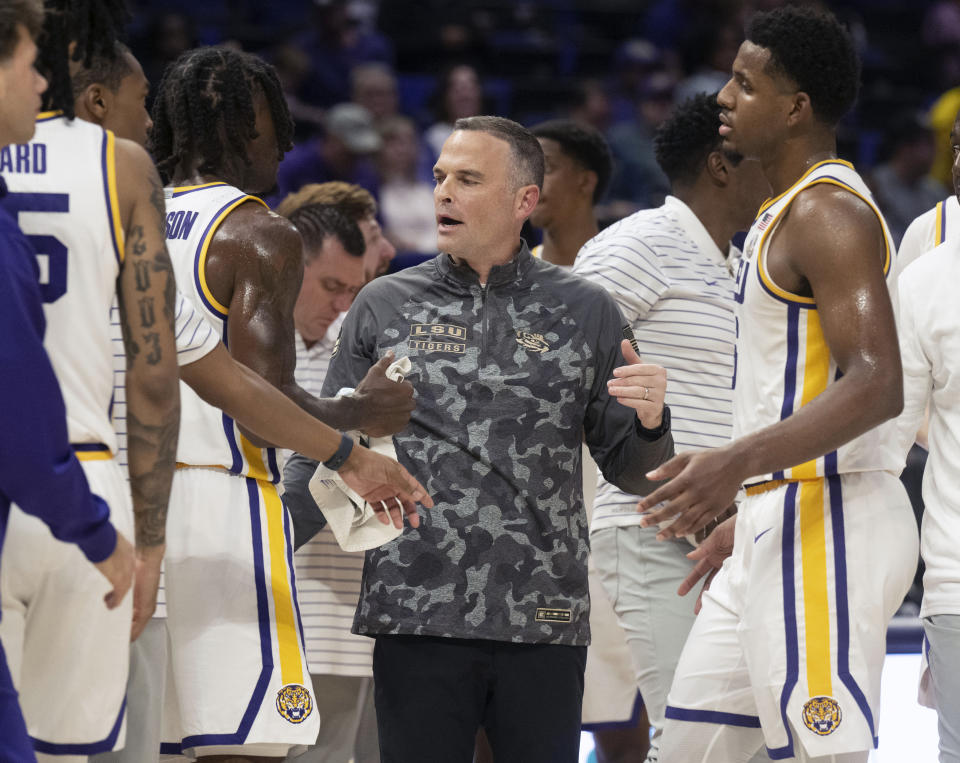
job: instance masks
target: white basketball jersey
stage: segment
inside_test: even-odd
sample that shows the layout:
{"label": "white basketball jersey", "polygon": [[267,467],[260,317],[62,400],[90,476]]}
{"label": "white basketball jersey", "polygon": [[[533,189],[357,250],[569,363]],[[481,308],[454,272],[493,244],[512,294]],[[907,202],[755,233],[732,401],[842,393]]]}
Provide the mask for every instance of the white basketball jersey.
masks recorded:
{"label": "white basketball jersey", "polygon": [[[234,209],[246,202],[264,203],[259,199],[225,183],[210,183],[198,186],[166,188],[166,242],[180,290],[199,312],[212,324],[226,345],[229,307],[219,303],[207,285],[205,274],[206,255],[210,244],[219,226]],[[277,482],[281,477],[274,448],[259,449],[243,436],[232,418],[204,401],[189,387],[181,381],[181,424],[177,458],[179,463],[190,466],[221,467],[235,474]]]}
{"label": "white basketball jersey", "polygon": [[944,243],[949,238],[953,240],[960,238],[960,204],[955,194],[951,195],[912,221],[905,232],[898,249],[898,267],[900,272],[921,255]]}
{"label": "white basketball jersey", "polygon": [[[738,273],[736,366],[733,414],[734,439],[779,422],[813,400],[841,375],[826,343],[814,298],[791,294],[775,284],[766,269],[766,258],[772,236],[796,195],[810,185],[827,183],[846,189],[866,202],[875,212],[882,225],[886,243],[886,255],[882,265],[891,297],[895,300],[894,279],[895,252],[887,226],[868,189],[851,164],[837,159],[817,163],[786,192],[764,204],[749,232]],[[902,466],[902,455],[896,447],[895,422],[890,420],[831,452],[803,464],[748,480],[748,484],[774,479],[808,479],[858,471],[888,470],[898,474]]]}
{"label": "white basketball jersey", "polygon": [[74,444],[103,445],[115,453],[116,439],[110,418],[113,388],[113,374],[110,313],[124,251],[123,232],[116,192],[114,134],[81,119],[68,120],[58,112],[40,113],[34,138],[29,144],[8,146],[0,152],[0,169],[11,192],[5,200],[37,252],[47,328],[45,343],[65,400],[69,440]]}

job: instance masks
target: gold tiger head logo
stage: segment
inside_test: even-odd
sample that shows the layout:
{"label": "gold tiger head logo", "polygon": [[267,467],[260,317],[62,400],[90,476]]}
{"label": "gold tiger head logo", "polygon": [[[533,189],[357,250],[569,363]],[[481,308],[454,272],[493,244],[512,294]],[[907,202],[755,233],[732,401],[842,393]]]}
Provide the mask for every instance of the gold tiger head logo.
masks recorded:
{"label": "gold tiger head logo", "polygon": [[296,724],[302,723],[311,714],[313,707],[313,701],[309,692],[305,687],[295,684],[290,684],[281,688],[277,695],[276,706],[280,715],[289,722]]}
{"label": "gold tiger head logo", "polygon": [[802,718],[806,727],[818,735],[825,736],[834,732],[842,720],[842,713],[838,702],[833,697],[819,696],[810,699],[803,705]]}
{"label": "gold tiger head logo", "polygon": [[520,346],[529,351],[540,353],[544,353],[550,349],[549,345],[542,334],[518,330],[516,334],[517,341]]}

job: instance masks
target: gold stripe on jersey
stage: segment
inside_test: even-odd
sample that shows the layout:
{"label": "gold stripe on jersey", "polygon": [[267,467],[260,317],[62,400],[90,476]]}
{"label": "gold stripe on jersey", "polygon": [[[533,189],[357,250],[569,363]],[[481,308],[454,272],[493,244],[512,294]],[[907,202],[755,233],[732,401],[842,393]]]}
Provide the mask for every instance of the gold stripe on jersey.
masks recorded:
{"label": "gold stripe on jersey", "polygon": [[293,608],[293,595],[286,552],[286,539],[283,524],[283,506],[275,485],[268,481],[258,480],[258,484],[265,508],[270,558],[270,573],[281,676],[283,685],[303,684],[304,680],[299,641],[299,630]]}
{"label": "gold stripe on jersey", "polygon": [[116,172],[115,139],[114,132],[105,129],[107,143],[106,148],[107,204],[109,212],[118,261],[123,263],[125,252],[125,240],[120,211],[119,199],[117,191]]}
{"label": "gold stripe on jersey", "polygon": [[174,195],[211,187],[227,185],[227,183],[223,181],[211,181],[211,182],[189,186],[174,186],[172,189]]}
{"label": "gold stripe on jersey", "polygon": [[825,479],[802,480],[799,485],[799,518],[801,549],[802,586],[804,617],[804,641],[806,652],[807,683],[810,696],[832,696],[832,671],[830,635],[830,600],[828,580],[825,501],[824,497]]}
{"label": "gold stripe on jersey", "polygon": [[[247,195],[238,199],[223,209],[210,225],[200,248],[199,255],[196,259],[196,273],[197,281],[201,289],[204,300],[211,309],[225,319],[229,312],[229,308],[221,304],[214,296],[206,280],[205,273],[205,263],[209,246],[219,226],[226,217],[241,204],[251,201],[258,203],[269,209],[264,201],[255,196]],[[221,183],[212,183],[207,185],[225,185]],[[180,188],[175,190],[185,190],[185,188]],[[194,188],[206,187],[198,186]]]}
{"label": "gold stripe on jersey", "polygon": [[771,206],[776,203],[805,181],[808,176],[821,166],[828,164],[840,164],[845,166],[852,170],[854,169],[853,165],[845,160],[835,159],[828,159],[816,163],[809,168],[802,176],[787,189],[775,197],[766,200],[760,207],[755,219],[758,219]]}
{"label": "gold stripe on jersey", "polygon": [[943,242],[945,207],[945,201],[939,201],[935,207],[935,231],[934,240],[932,248]]}
{"label": "gold stripe on jersey", "polygon": [[[807,306],[816,306],[815,298],[795,294],[780,287],[773,281],[766,268],[765,247],[767,238],[777,227],[775,218],[763,232],[757,245],[757,272],[766,289],[781,299]],[[869,206],[879,220],[884,240],[885,254],[883,269],[884,276],[888,275],[892,260],[892,249],[883,221],[882,215],[874,203],[846,183],[832,178],[825,177],[814,180],[807,184],[807,188],[822,184],[831,184],[850,192]],[[814,169],[825,164],[834,163],[845,165],[853,169],[849,163],[839,160],[831,160],[817,163],[802,177],[806,178]],[[799,181],[785,192],[761,207],[761,213],[772,204],[798,185]],[[777,219],[790,207],[789,203],[777,216]]]}
{"label": "gold stripe on jersey", "polygon": [[[798,346],[798,353],[802,353],[803,361],[803,377],[800,384],[801,397],[799,407],[803,407],[820,394],[825,391],[829,382],[830,354],[822,329],[818,313],[816,309],[802,311],[801,321],[805,320],[805,336],[802,349]],[[798,480],[808,480],[823,476],[823,472],[817,470],[823,459],[816,458],[787,470],[786,477]]]}
{"label": "gold stripe on jersey", "polygon": [[101,461],[112,460],[113,454],[108,450],[96,451],[75,451],[75,454],[78,460],[82,462],[95,461]]}
{"label": "gold stripe on jersey", "polygon": [[263,451],[252,443],[240,432],[239,437],[241,449],[248,465],[246,474],[251,478],[268,482],[272,482],[273,476],[264,463],[262,455]]}

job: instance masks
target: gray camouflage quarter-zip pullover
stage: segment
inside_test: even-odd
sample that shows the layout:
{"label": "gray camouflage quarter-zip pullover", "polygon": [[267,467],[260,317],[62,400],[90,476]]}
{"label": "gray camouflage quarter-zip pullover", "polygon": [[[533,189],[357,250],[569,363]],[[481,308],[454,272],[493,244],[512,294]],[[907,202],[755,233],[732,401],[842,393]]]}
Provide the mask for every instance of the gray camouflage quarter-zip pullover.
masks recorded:
{"label": "gray camouflage quarter-zip pullover", "polygon": [[372,364],[389,351],[411,358],[417,407],[407,428],[393,438],[399,461],[423,483],[437,504],[432,510],[422,510],[419,529],[407,527],[399,538],[367,553],[354,632],[369,634],[413,634],[583,646],[589,643],[587,567],[588,537],[581,482],[581,442],[584,438],[607,479],[632,494],[646,494],[652,488],[643,475],[673,454],[671,433],[657,437],[641,428],[634,412],[608,395],[606,383],[622,360],[620,349],[622,318],[612,298],[601,288],[531,256],[525,244],[511,263],[493,269],[484,287],[473,270],[442,254],[427,263],[375,280],[361,291],[345,320],[323,388],[325,397],[358,384]]}

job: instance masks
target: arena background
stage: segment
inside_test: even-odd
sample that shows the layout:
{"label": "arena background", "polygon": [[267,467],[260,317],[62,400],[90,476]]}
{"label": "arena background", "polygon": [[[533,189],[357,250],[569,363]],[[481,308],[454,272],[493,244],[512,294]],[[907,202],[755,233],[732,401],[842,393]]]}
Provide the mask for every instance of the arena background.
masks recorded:
{"label": "arena background", "polygon": [[[453,119],[482,112],[508,116],[528,126],[551,117],[570,117],[594,125],[608,137],[617,163],[611,187],[597,210],[603,223],[661,202],[668,188],[653,159],[651,138],[656,127],[679,101],[698,91],[716,91],[725,82],[749,14],[781,5],[777,0],[590,0],[271,0],[159,0],[132,2],[128,41],[154,87],[167,64],[185,50],[203,44],[228,44],[263,55],[276,66],[297,123],[297,148],[281,166],[280,186],[304,175],[313,152],[323,157],[310,181],[341,179],[364,185],[380,199],[384,228],[399,249],[395,269],[432,255],[433,217],[430,168]],[[839,133],[840,154],[867,176],[897,238],[911,219],[951,193],[949,131],[960,103],[960,0],[854,0],[807,4],[830,9],[849,25],[863,61],[862,86],[856,108],[843,120]],[[885,682],[881,747],[873,761],[935,760],[935,715],[917,706],[920,570],[916,584],[891,629]],[[904,478],[920,518],[919,484],[925,455],[916,447]],[[362,104],[368,114],[341,107],[350,102]],[[586,761],[591,744],[586,734],[581,756]],[[361,140],[375,130],[380,141]],[[537,231],[526,230],[532,244]]]}

